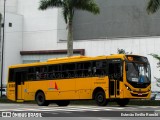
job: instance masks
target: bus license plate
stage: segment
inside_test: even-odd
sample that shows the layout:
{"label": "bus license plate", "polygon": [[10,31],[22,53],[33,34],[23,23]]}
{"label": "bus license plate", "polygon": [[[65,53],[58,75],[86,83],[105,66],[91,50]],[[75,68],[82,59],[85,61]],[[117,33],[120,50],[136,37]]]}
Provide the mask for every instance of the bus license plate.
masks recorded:
{"label": "bus license plate", "polygon": [[142,95],[142,93],[138,93],[138,95]]}

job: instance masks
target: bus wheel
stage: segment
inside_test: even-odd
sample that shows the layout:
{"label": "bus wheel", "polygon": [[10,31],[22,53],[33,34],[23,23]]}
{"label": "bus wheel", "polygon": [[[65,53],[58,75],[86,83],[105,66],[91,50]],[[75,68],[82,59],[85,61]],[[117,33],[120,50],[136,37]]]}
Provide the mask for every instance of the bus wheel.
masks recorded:
{"label": "bus wheel", "polygon": [[106,99],[105,94],[103,91],[100,91],[96,93],[95,96],[95,100],[98,106],[106,106],[108,104],[108,100]]}
{"label": "bus wheel", "polygon": [[49,105],[49,101],[47,101],[45,100],[45,96],[43,92],[39,91],[41,92],[38,92],[36,95],[36,99],[35,97],[36,103],[40,106],[48,106]]}
{"label": "bus wheel", "polygon": [[69,100],[59,100],[61,101],[56,101],[56,104],[59,106],[67,106],[71,103],[70,102]]}
{"label": "bus wheel", "polygon": [[129,99],[125,98],[126,99],[117,99],[117,104],[123,107],[127,105],[129,103]]}

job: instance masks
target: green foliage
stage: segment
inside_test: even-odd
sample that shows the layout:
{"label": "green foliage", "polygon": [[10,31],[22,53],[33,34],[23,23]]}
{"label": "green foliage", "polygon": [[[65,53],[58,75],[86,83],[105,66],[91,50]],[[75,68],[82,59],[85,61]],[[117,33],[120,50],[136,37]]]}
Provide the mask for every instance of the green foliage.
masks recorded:
{"label": "green foliage", "polygon": [[96,4],[94,0],[41,0],[40,3],[39,9],[42,10],[46,10],[48,8],[58,7],[62,8],[63,12],[61,13],[63,13],[63,17],[66,23],[67,25],[68,23],[68,29],[67,46],[67,50],[68,56],[72,56],[73,54],[73,34],[72,23],[75,10],[75,9],[82,10],[90,12],[94,14],[99,14],[100,12],[98,5]]}
{"label": "green foliage", "polygon": [[160,56],[156,54],[148,54],[150,55],[156,59],[158,60],[157,67],[158,69],[160,66]]}
{"label": "green foliage", "polygon": [[151,13],[152,14],[156,12],[157,12],[157,11],[160,7],[160,0],[151,0],[148,2],[147,11],[149,15]]}
{"label": "green foliage", "polygon": [[119,49],[118,47],[117,52],[119,54],[126,54],[125,50],[123,49]]}
{"label": "green foliage", "polygon": [[41,0],[40,3],[39,9],[42,10],[46,10],[47,8],[60,7],[63,9],[63,16],[65,20],[66,24],[67,23],[70,21],[72,21],[74,14],[75,9],[84,10],[90,12],[94,14],[99,14],[100,12],[98,5],[93,1],[95,0]]}
{"label": "green foliage", "polygon": [[[150,55],[156,59],[158,60],[157,67],[158,68],[160,68],[160,56],[156,54],[150,53],[152,54],[148,54]],[[154,77],[155,78],[157,82],[157,86],[160,87],[160,78]]]}
{"label": "green foliage", "polygon": [[154,57],[155,58],[160,61],[160,56],[156,54],[150,53],[152,54],[148,54]]}
{"label": "green foliage", "polygon": [[127,52],[123,49],[119,49],[118,47],[117,52],[119,54],[132,54],[132,51],[131,53]]}

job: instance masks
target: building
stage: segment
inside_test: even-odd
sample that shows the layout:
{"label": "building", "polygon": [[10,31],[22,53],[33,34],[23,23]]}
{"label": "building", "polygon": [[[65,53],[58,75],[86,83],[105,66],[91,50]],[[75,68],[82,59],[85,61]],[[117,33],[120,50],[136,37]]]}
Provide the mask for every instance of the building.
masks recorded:
{"label": "building", "polygon": [[[83,54],[88,56],[107,55],[117,53],[117,48],[123,49],[134,54],[138,54],[142,55],[147,56],[151,64],[152,72],[152,90],[156,91],[160,89],[156,85],[156,81],[153,76],[159,77],[159,71],[156,66],[158,61],[153,58],[148,54],[152,53],[159,54],[160,52],[159,46],[160,42],[159,32],[160,26],[159,22],[160,14],[159,12],[153,15],[149,16],[146,12],[146,0],[106,0],[95,0],[99,5],[101,9],[101,15],[95,16],[87,12],[81,11],[76,11],[74,18],[74,43],[75,55]],[[7,67],[10,65],[30,62],[43,61],[49,58],[54,57],[59,57],[66,56],[66,41],[67,35],[66,24],[65,24],[61,14],[61,9],[54,8],[43,11],[38,10],[39,0],[6,0],[6,15],[5,32],[4,55],[4,83],[6,83],[7,75]],[[4,0],[0,0],[0,11],[3,15],[3,4]]]}

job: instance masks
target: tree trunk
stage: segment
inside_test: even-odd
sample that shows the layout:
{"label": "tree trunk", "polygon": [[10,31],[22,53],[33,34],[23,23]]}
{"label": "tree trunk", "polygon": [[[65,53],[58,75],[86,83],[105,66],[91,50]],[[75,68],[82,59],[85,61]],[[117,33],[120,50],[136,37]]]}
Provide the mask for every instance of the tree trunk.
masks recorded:
{"label": "tree trunk", "polygon": [[72,28],[73,30],[72,25],[72,21],[69,21],[68,28],[68,33],[67,46],[67,53],[68,57],[73,56],[73,32]]}
{"label": "tree trunk", "polygon": [[[2,54],[2,50],[1,52],[2,48],[1,50],[2,41],[1,30],[1,26],[2,14],[0,13],[0,78],[1,80],[1,75],[2,71],[1,73],[2,68],[1,67],[2,67],[1,64],[1,60],[2,56],[1,58]],[[0,93],[1,94],[2,94],[1,90]],[[1,86],[0,88],[2,88]]]}

